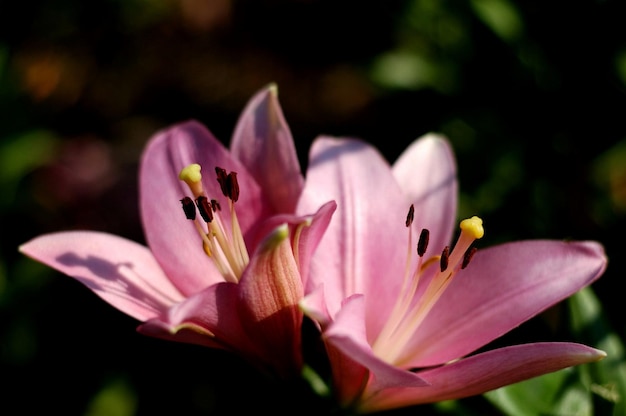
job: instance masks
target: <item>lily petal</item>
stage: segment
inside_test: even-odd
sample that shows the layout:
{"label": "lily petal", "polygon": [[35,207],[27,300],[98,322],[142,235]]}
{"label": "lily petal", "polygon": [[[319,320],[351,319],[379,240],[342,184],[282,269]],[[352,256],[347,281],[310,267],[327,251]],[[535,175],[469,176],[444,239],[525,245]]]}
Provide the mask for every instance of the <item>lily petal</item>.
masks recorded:
{"label": "lily petal", "polygon": [[304,313],[316,323],[324,331],[333,320],[333,318],[330,314],[327,308],[328,303],[325,298],[325,292],[323,284],[322,284],[305,291],[306,295],[300,302],[299,304]]}
{"label": "lily petal", "polygon": [[280,374],[297,374],[301,366],[301,329],[303,314],[298,304],[304,293],[298,268],[291,248],[288,224],[283,224],[274,230],[259,246],[239,283],[239,295],[238,308],[244,328],[259,349],[266,352],[265,356],[275,359],[271,366]]}
{"label": "lily petal", "polygon": [[[265,237],[270,232],[282,224],[288,224],[293,229],[292,232],[297,235],[297,244],[294,248],[294,253],[300,272],[303,285],[306,289],[309,271],[309,266],[313,253],[318,246],[328,226],[332,216],[336,209],[337,205],[334,201],[329,201],[320,207],[315,214],[302,216],[287,214],[275,215],[268,219],[258,230],[257,234]],[[258,243],[253,244],[255,247]]]}
{"label": "lily petal", "polygon": [[603,272],[606,266],[606,259],[602,245],[594,242],[568,242],[540,240],[536,241],[514,242],[479,250],[468,267],[457,274],[445,293],[420,327],[409,349],[413,351],[408,367],[422,367],[440,364],[467,354],[495,339],[546,309],[595,281]]}
{"label": "lily petal", "polygon": [[293,212],[304,185],[304,181],[291,132],[284,118],[278,99],[277,85],[271,84],[251,99],[242,113],[232,138],[231,145],[231,151],[234,157],[238,159],[246,166],[257,182],[264,190],[275,212]]}
{"label": "lily petal", "polygon": [[138,331],[143,334],[165,339],[202,345],[209,347],[235,351],[248,358],[258,355],[253,343],[245,333],[238,315],[233,309],[238,297],[238,286],[233,283],[223,282],[211,286],[179,303],[160,316],[147,321],[138,327]]}
{"label": "lily petal", "polygon": [[111,305],[138,320],[146,320],[159,315],[183,298],[182,294],[172,285],[147,247],[121,237],[105,233],[84,231],[70,231],[43,235],[21,245],[19,251],[30,257],[78,280]]}
{"label": "lily petal", "polygon": [[152,138],[145,149],[141,163],[140,174],[140,205],[145,234],[148,244],[165,272],[184,295],[190,295],[200,291],[212,284],[223,281],[223,278],[201,248],[201,241],[192,222],[186,219],[181,209],[180,199],[190,193],[184,184],[178,177],[180,170],[191,163],[198,163],[209,171],[203,176],[203,184],[208,197],[221,197],[221,191],[213,170],[217,166],[238,173],[239,188],[241,189],[237,212],[240,225],[245,234],[254,223],[267,214],[267,207],[263,202],[259,187],[243,166],[229,154],[228,150],[202,125],[194,121],[189,121],[161,131]]}
{"label": "lily petal", "polygon": [[456,215],[458,184],[456,174],[456,164],[450,144],[443,136],[430,133],[416,140],[402,153],[392,167],[394,176],[408,198],[415,206],[415,212],[414,223],[420,230],[424,228],[431,230],[429,244],[430,252],[440,253],[451,240],[456,222]]}
{"label": "lily petal", "polygon": [[[330,354],[332,368],[335,372],[333,376],[335,384],[339,385],[338,390],[344,394],[348,390],[359,394],[358,385],[362,388],[367,384],[367,390],[364,395],[374,395],[381,390],[396,387],[421,387],[429,384],[414,373],[395,367],[379,359],[374,353],[368,342],[364,320],[365,312],[365,304],[363,295],[353,295],[345,301],[335,320],[324,333],[324,340],[339,350],[344,354]],[[361,367],[370,371],[360,370],[365,379],[356,379],[352,377],[344,377],[343,370],[356,375]],[[368,384],[366,382],[371,373],[371,379]],[[343,401],[348,400],[344,396]]]}
{"label": "lily petal", "polygon": [[313,143],[305,188],[297,212],[309,212],[329,200],[337,200],[337,209],[319,246],[312,264],[311,281],[312,287],[324,284],[329,313],[333,315],[339,310],[342,300],[355,293],[377,293],[364,300],[367,304],[367,322],[373,326],[372,334],[380,327],[395,299],[401,279],[385,279],[384,276],[402,276],[404,272],[406,250],[397,248],[407,246],[408,233],[405,224],[409,204],[391,173],[391,167],[372,146],[357,140],[320,137]]}
{"label": "lily petal", "polygon": [[534,343],[508,347],[490,351],[430,370],[418,372],[420,376],[429,381],[432,385],[419,388],[405,388],[389,389],[363,402],[360,410],[367,412],[466,397],[483,393],[497,388],[568,367],[597,361],[605,357],[606,353],[597,349],[574,343]]}

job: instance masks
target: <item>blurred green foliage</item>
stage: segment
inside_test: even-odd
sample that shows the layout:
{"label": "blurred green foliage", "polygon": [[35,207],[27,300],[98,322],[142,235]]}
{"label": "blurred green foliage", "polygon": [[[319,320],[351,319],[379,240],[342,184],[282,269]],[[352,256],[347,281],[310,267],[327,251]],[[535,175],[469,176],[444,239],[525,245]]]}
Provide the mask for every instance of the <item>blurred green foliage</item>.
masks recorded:
{"label": "blurred green foliage", "polygon": [[596,363],[563,370],[502,388],[484,395],[502,410],[504,414],[513,416],[534,415],[570,415],[574,416],[611,415],[623,415],[626,411],[623,397],[626,397],[626,366],[623,341],[608,324],[599,301],[590,288],[586,288],[568,299],[570,318],[569,329],[575,338],[606,352],[608,357]]}
{"label": "blurred green foliage", "polygon": [[287,414],[296,402],[317,415],[326,406],[301,387],[268,382],[228,354],[148,339],[133,332],[136,322],[109,307],[77,283],[17,255],[17,246],[40,233],[65,229],[99,229],[143,241],[137,210],[136,168],[142,146],[156,129],[180,120],[196,117],[227,143],[242,106],[256,90],[275,81],[304,166],[309,145],[317,134],[352,135],[375,143],[391,161],[414,139],[429,130],[447,134],[456,149],[461,185],[460,215],[481,214],[487,227],[486,245],[523,238],[567,238],[599,240],[605,244],[610,261],[606,274],[591,289],[526,324],[497,342],[571,339],[607,350],[609,356],[602,362],[541,377],[479,397],[390,412],[394,414],[498,415],[559,415],[624,414],[625,378],[623,343],[626,333],[619,282],[626,272],[623,239],[626,223],[626,35],[622,32],[626,5],[619,0],[560,2],[505,0],[401,0],[364,2],[355,0],[166,0],[155,2],[145,0],[43,1],[0,3],[0,266],[0,377],[2,381],[2,415],[57,412],[65,415],[230,414],[247,411],[249,403]]}

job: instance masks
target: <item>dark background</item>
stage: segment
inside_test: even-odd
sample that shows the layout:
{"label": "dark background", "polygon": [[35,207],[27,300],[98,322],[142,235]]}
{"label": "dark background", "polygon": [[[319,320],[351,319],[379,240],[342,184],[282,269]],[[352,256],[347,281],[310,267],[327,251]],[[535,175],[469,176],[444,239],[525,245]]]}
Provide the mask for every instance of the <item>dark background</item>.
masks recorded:
{"label": "dark background", "polygon": [[[591,1],[476,0],[468,2],[425,0],[358,1],[115,0],[22,2],[0,2],[0,377],[3,381],[0,404],[3,414],[31,414],[42,410],[68,415],[233,414],[250,408],[284,414],[321,414],[326,405],[303,386],[267,381],[230,354],[143,337],[134,332],[136,322],[102,302],[80,284],[18,255],[16,246],[41,233],[67,229],[103,230],[142,242],[143,237],[137,210],[137,163],[144,144],[157,129],[192,117],[199,120],[227,145],[241,109],[256,91],[274,81],[304,169],[309,145],[319,133],[363,138],[376,146],[392,162],[411,141],[430,130],[448,135],[457,155],[461,190],[460,216],[477,214],[484,218],[487,233],[482,245],[527,238],[590,239],[604,242],[610,261],[606,274],[593,287],[613,328],[623,338],[626,330],[620,285],[626,270],[623,239],[626,208],[626,72],[625,3],[619,0]],[[575,340],[561,317],[552,326],[531,322],[501,341]],[[461,401],[470,409],[498,414],[480,397]],[[410,414],[436,412],[432,406],[389,413]]]}

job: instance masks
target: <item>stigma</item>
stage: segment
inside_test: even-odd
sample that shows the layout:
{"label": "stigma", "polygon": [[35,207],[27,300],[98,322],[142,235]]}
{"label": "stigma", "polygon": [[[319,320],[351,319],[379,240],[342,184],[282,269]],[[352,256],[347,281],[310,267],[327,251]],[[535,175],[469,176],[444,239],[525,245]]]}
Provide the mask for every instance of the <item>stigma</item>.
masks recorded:
{"label": "stigma", "polygon": [[[418,260],[412,270],[412,225],[414,217],[414,207],[410,206],[406,221],[406,225],[409,230],[409,248],[407,256],[405,275],[403,279],[398,298],[385,324],[372,343],[373,350],[378,357],[391,364],[402,367],[406,362],[405,351],[406,347],[421,324],[436,304],[459,271],[468,267],[476,251],[472,244],[484,236],[484,231],[482,219],[476,216],[462,220],[459,225],[460,233],[456,242],[453,247],[447,246],[439,253],[427,255],[430,234],[428,229],[421,229],[417,245]],[[430,278],[425,284],[425,289],[416,297],[421,280],[426,275]]]}
{"label": "stigma", "polygon": [[183,168],[179,174],[179,179],[186,184],[193,197],[185,196],[180,201],[186,218],[193,222],[202,242],[202,248],[204,252],[212,261],[227,282],[238,282],[249,261],[249,256],[239,224],[236,213],[235,204],[238,200],[240,191],[236,172],[228,172],[220,167],[215,167],[216,177],[223,195],[228,203],[227,216],[222,212],[221,205],[217,199],[206,194],[202,180],[201,165],[194,163]]}

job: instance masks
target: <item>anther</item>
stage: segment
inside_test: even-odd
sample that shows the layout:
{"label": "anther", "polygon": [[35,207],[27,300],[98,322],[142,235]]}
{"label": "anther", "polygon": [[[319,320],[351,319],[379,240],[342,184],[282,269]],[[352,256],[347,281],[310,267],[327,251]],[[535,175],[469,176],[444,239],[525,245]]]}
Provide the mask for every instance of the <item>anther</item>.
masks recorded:
{"label": "anther", "polygon": [[429,230],[427,229],[422,229],[422,230],[420,234],[417,246],[417,254],[421,257],[425,254],[429,241]]}
{"label": "anther", "polygon": [[[233,204],[239,197],[239,188],[236,172],[227,173],[225,169],[218,167],[214,168],[222,192],[229,200],[230,227],[226,227],[220,213],[221,209],[219,202],[214,199],[210,199],[203,189],[201,170],[201,166],[195,163],[186,166],[179,172],[179,178],[187,184],[193,195],[192,197],[184,197],[181,201],[186,218],[194,221],[194,225],[202,240],[202,246],[206,255],[210,257],[227,282],[238,282],[250,260]],[[197,220],[196,209],[200,214],[201,218],[205,221],[206,225]]]}
{"label": "anther", "polygon": [[440,259],[440,268],[441,272],[443,272],[447,269],[449,260],[450,249],[447,245],[443,250]]}
{"label": "anther", "polygon": [[216,166],[215,171],[217,176],[217,180],[220,186],[222,192],[224,196],[229,197],[229,192],[227,180],[227,176],[226,170],[220,167]]}
{"label": "anther", "polygon": [[[372,348],[375,354],[388,363],[402,367],[411,363],[411,355],[407,352],[416,330],[427,318],[460,269],[466,268],[478,249],[472,247],[474,241],[484,236],[484,230],[482,220],[475,216],[460,222],[461,232],[455,244],[444,248],[440,255],[431,255],[426,258],[423,257],[427,249],[429,237],[428,229],[422,229],[417,246],[417,253],[419,257],[416,263],[416,270],[412,273],[408,270],[413,263],[409,252],[407,259],[407,265],[399,296],[385,324],[372,344]],[[420,276],[431,275],[429,280],[420,282]],[[429,270],[436,262],[439,262],[439,270]],[[412,222],[412,211],[407,218],[407,226]]]}
{"label": "anther", "polygon": [[227,177],[226,181],[228,190],[228,196],[233,202],[237,202],[239,195],[239,187],[237,179],[237,173],[235,172],[230,172]]}
{"label": "anther", "polygon": [[207,197],[201,196],[196,199],[196,204],[201,215],[204,221],[208,223],[213,220],[213,214],[212,209]]}
{"label": "anther", "polygon": [[462,263],[461,268],[461,269],[465,269],[467,267],[478,248],[472,247],[465,252]]}
{"label": "anther", "polygon": [[408,227],[413,223],[414,217],[414,206],[412,203],[411,205],[408,212],[405,223],[406,227]]}
{"label": "anther", "polygon": [[191,198],[189,197],[184,197],[184,198],[180,200],[184,212],[187,219],[191,220],[195,220],[196,216],[196,209],[194,204]]}

